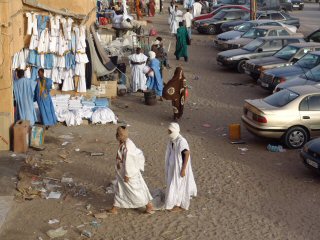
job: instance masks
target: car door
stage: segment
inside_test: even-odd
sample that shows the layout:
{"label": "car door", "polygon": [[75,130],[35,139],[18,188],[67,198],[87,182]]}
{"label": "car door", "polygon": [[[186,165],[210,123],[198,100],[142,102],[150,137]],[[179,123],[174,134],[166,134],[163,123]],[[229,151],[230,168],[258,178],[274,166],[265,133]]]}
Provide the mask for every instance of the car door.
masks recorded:
{"label": "car door", "polygon": [[283,44],[282,40],[280,39],[272,39],[274,40],[269,40],[264,43],[259,49],[257,49],[253,57],[251,58],[257,58],[257,57],[261,58],[263,57],[270,56],[277,51],[282,48]]}
{"label": "car door", "polygon": [[315,136],[320,134],[320,94],[314,94],[303,99],[300,104],[299,108],[300,116],[300,120],[302,124],[302,125],[306,126],[310,131],[311,136]]}
{"label": "car door", "polygon": [[266,36],[270,37],[271,36],[277,36],[277,31],[275,30],[270,30]]}

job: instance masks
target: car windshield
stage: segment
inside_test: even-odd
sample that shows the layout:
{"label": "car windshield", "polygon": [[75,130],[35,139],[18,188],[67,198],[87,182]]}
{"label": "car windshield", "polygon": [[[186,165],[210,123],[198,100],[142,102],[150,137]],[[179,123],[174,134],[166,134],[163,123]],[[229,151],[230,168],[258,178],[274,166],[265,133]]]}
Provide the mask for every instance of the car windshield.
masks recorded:
{"label": "car windshield", "polygon": [[254,39],[258,37],[264,37],[266,35],[267,31],[268,30],[262,29],[253,28],[249,30],[241,37],[246,38],[250,38]]}
{"label": "car windshield", "polygon": [[240,25],[235,27],[234,30],[236,30],[242,32],[246,32],[252,28],[254,24],[249,22],[246,22]]}
{"label": "car windshield", "polygon": [[289,60],[292,56],[296,54],[299,49],[299,48],[292,46],[289,45],[281,49],[277,52],[274,55],[274,56],[285,60]]}
{"label": "car windshield", "polygon": [[224,18],[226,16],[227,12],[225,11],[221,11],[215,15],[214,16],[213,18],[216,19],[220,20]]}
{"label": "car windshield", "polygon": [[320,65],[318,65],[318,66],[308,71],[305,75],[305,77],[309,80],[315,81],[318,82],[320,81]]}
{"label": "car windshield", "polygon": [[282,107],[286,105],[298,97],[300,95],[287,89],[283,89],[285,90],[280,91],[269,96],[263,99],[263,101],[272,106],[277,107]]}
{"label": "car windshield", "polygon": [[243,47],[244,50],[250,51],[254,51],[264,43],[264,41],[260,39],[256,39],[252,41]]}
{"label": "car windshield", "polygon": [[302,68],[306,68],[310,69],[315,67],[315,66],[319,65],[320,61],[320,57],[319,55],[311,54],[307,54],[298,61],[293,65],[296,65]]}

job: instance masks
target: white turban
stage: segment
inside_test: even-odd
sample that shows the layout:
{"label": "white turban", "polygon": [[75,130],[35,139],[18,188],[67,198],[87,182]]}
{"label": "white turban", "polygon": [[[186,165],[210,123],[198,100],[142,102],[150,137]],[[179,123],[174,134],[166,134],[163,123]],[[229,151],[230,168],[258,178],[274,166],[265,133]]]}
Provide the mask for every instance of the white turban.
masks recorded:
{"label": "white turban", "polygon": [[160,41],[159,40],[155,40],[153,43],[153,45],[159,45],[160,43]]}
{"label": "white turban", "polygon": [[150,59],[154,59],[156,57],[156,53],[152,51],[149,51],[149,57]]}
{"label": "white turban", "polygon": [[180,134],[180,127],[178,123],[173,123],[175,122],[171,123],[170,124],[168,128],[171,132],[171,134],[169,135],[172,140],[175,140]]}

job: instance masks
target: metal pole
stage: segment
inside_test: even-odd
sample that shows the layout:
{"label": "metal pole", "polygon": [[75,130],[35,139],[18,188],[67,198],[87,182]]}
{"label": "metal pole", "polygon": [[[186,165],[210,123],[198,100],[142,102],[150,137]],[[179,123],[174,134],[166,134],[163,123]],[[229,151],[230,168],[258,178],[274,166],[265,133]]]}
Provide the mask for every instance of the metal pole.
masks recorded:
{"label": "metal pole", "polygon": [[256,18],[256,0],[250,0],[250,18],[251,20],[255,20]]}

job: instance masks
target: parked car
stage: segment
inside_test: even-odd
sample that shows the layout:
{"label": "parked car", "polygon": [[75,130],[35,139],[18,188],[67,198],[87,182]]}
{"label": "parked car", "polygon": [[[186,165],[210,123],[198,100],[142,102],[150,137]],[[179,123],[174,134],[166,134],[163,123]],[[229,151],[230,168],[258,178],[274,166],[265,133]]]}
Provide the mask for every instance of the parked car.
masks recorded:
{"label": "parked car", "polygon": [[302,0],[291,0],[293,10],[294,9],[303,10],[304,6],[304,1]]}
{"label": "parked car", "polygon": [[243,73],[244,71],[244,65],[247,60],[252,59],[260,58],[273,55],[277,51],[288,44],[301,42],[305,42],[303,38],[298,36],[284,36],[280,37],[266,37],[258,38],[243,47],[239,49],[234,49],[221,52],[217,56],[217,62],[219,65],[231,68],[235,68],[238,72]]}
{"label": "parked car", "polygon": [[319,85],[320,83],[320,65],[319,65],[315,67],[314,67],[304,74],[300,75],[300,76],[289,81],[284,82],[277,85],[275,89],[275,92],[280,91],[287,88],[295,86],[310,85]]}
{"label": "parked car", "polygon": [[280,6],[280,10],[285,11],[283,12],[292,11],[293,9],[293,5],[291,1],[293,0],[279,0]]}
{"label": "parked car", "polygon": [[291,32],[296,32],[296,27],[283,24],[284,23],[274,21],[272,20],[251,20],[253,21],[248,21],[238,26],[236,26],[234,30],[222,33],[218,35],[214,41],[214,46],[218,48],[219,49],[224,49],[223,44],[230,40],[235,40],[240,38],[241,36],[254,27],[261,26],[280,26],[288,28]]}
{"label": "parked car", "polygon": [[255,135],[267,138],[277,139],[281,140],[289,148],[300,148],[312,137],[320,133],[320,88],[317,86],[300,86],[286,89],[282,91],[273,94],[263,99],[249,100],[245,100],[242,118],[243,123],[248,130]]}
{"label": "parked car", "polygon": [[320,43],[314,43],[306,42],[304,43],[296,43],[287,45],[271,56],[258,59],[248,60],[244,67],[246,73],[251,76],[254,80],[258,80],[261,73],[266,70],[269,69],[286,66],[291,65],[299,60],[303,56],[308,52],[313,51],[320,51]]}
{"label": "parked car", "polygon": [[306,167],[312,170],[314,170],[318,173],[320,173],[320,138],[316,138],[306,143],[302,149],[301,153],[300,151],[300,156],[303,162]]}
{"label": "parked car", "polygon": [[249,10],[231,9],[227,9],[229,10],[223,10],[213,16],[213,18],[203,20],[199,20],[194,22],[194,26],[197,30],[199,33],[212,34],[216,34],[221,32],[221,28],[220,27],[222,23],[229,21],[233,21],[239,19],[240,19],[247,14],[249,14]]}
{"label": "parked car", "polygon": [[307,41],[314,42],[320,42],[320,29],[317,30],[308,35],[305,40]]}
{"label": "parked car", "polygon": [[305,55],[297,61],[297,62],[290,66],[281,67],[268,70],[262,72],[258,81],[262,88],[267,89],[265,90],[273,91],[278,84],[284,82],[289,81],[305,73],[311,69],[319,65],[320,65],[320,51],[315,51],[317,52],[310,52]]}
{"label": "parked car", "polygon": [[[300,22],[299,18],[295,18],[282,11],[258,11],[256,17],[257,20],[272,20],[283,23],[287,25],[294,26],[297,28],[301,27],[300,26]],[[232,30],[237,26],[249,20],[250,16],[248,19],[243,19],[235,21],[224,23],[221,26],[222,31],[228,31]]]}
{"label": "parked car", "polygon": [[214,10],[209,13],[205,14],[201,14],[200,16],[196,17],[192,20],[194,22],[198,20],[210,19],[211,18],[222,10],[233,9],[249,10],[249,8],[248,6],[236,5],[224,5]]}
{"label": "parked car", "polygon": [[[292,32],[288,29],[283,27],[277,26],[258,26],[252,28],[242,35],[241,38],[226,41],[222,44],[222,48],[227,49],[236,49],[242,47],[258,37],[279,36],[288,36],[297,34]],[[301,36],[303,35],[298,35]]]}

